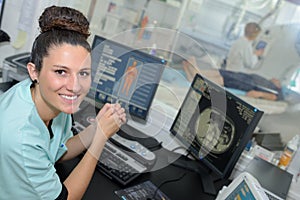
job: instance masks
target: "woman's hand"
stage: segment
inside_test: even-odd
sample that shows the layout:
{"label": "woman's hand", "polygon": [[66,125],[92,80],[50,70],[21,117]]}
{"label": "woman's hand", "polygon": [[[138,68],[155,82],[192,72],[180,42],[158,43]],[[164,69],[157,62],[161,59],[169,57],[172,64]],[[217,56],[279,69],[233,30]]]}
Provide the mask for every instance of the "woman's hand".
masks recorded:
{"label": "woman's hand", "polygon": [[117,132],[121,126],[122,125],[126,122],[126,116],[125,109],[120,106],[120,104],[105,104],[101,110],[99,112],[96,118],[97,125],[97,129],[99,129],[100,127],[101,132],[105,135],[107,139]]}

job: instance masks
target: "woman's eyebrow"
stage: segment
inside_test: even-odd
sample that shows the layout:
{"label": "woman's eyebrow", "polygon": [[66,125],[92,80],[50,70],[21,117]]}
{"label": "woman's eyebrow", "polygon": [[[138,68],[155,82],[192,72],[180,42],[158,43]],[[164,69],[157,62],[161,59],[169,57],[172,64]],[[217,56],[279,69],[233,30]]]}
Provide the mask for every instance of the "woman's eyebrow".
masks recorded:
{"label": "woman's eyebrow", "polygon": [[54,64],[53,67],[61,68],[68,69],[70,69],[66,66],[62,65]]}
{"label": "woman's eyebrow", "polygon": [[91,68],[89,67],[85,67],[85,68],[80,69],[82,70],[91,70]]}
{"label": "woman's eyebrow", "polygon": [[[69,67],[62,65],[58,65],[57,64],[53,65],[54,67],[66,69],[71,69]],[[91,67],[83,67],[85,68],[81,68],[80,70],[91,70]]]}

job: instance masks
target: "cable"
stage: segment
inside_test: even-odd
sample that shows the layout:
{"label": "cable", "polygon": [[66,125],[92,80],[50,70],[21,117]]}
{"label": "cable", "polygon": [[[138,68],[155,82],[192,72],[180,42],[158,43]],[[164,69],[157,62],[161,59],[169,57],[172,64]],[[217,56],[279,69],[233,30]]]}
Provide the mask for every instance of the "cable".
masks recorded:
{"label": "cable", "polygon": [[171,152],[175,152],[177,150],[182,149],[186,151],[186,148],[182,146],[177,146],[179,147],[175,147],[175,148],[171,150]]}
{"label": "cable", "polygon": [[186,153],[185,157],[192,160],[195,160],[195,158],[189,149],[188,151],[187,149],[187,155]]}
{"label": "cable", "polygon": [[180,180],[186,175],[185,171],[179,178],[168,180],[163,182],[158,186],[154,192],[153,196],[151,198],[147,198],[147,200],[155,200],[155,195],[156,197],[157,193],[162,186],[166,184],[171,182],[175,182]]}

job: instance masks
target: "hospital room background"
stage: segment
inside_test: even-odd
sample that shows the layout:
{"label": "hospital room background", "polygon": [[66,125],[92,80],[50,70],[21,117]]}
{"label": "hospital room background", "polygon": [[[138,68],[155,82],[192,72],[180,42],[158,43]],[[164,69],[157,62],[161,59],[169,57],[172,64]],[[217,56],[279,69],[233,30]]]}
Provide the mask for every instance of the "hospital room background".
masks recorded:
{"label": "hospital room background", "polygon": [[[88,18],[91,25],[91,35],[89,39],[92,44],[93,35],[100,35],[111,39],[118,40],[135,47],[140,47],[142,41],[147,44],[143,50],[168,60],[171,73],[167,69],[162,78],[162,81],[155,98],[176,110],[180,105],[187,90],[186,83],[179,68],[183,61],[175,56],[179,54],[187,58],[194,57],[198,67],[207,69],[214,68],[220,68],[233,42],[242,36],[244,27],[247,22],[257,22],[263,28],[256,42],[264,40],[267,44],[264,54],[257,65],[248,73],[256,73],[268,79],[274,77],[280,80],[283,86],[300,94],[300,1],[294,0],[167,0],[45,0],[5,0],[2,16],[1,29],[10,36],[10,41],[0,43],[0,63],[3,63],[6,57],[25,52],[29,52],[34,39],[38,33],[38,17],[45,7],[53,4],[72,7],[81,10]],[[242,97],[264,111],[265,113],[258,126],[261,131],[268,133],[280,133],[283,141],[287,143],[294,135],[299,134],[300,102],[272,101]],[[177,113],[171,113],[172,117]],[[4,0],[0,0],[1,5]]]}

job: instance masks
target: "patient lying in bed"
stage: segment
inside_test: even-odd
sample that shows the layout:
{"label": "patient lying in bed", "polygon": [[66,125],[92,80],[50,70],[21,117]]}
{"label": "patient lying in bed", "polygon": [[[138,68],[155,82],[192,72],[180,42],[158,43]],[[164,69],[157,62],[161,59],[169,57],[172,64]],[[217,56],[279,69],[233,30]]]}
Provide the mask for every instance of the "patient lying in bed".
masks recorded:
{"label": "patient lying in bed", "polygon": [[280,83],[277,79],[268,80],[258,75],[254,74],[248,74],[239,72],[235,72],[226,70],[220,70],[200,70],[200,74],[213,81],[228,88],[230,88],[238,90],[245,91],[245,95],[250,97],[259,98],[270,100],[283,100],[283,96]]}
{"label": "patient lying in bed", "polygon": [[245,73],[226,70],[218,69],[201,70],[197,69],[192,64],[188,62],[183,64],[183,68],[186,75],[187,79],[191,81],[196,73],[198,73],[203,76],[214,82],[227,88],[243,91],[245,96],[275,101],[278,100],[285,100],[293,98],[293,101],[297,101],[300,102],[300,95],[297,93],[286,88],[287,87],[282,87],[279,80],[275,79],[268,80],[265,78],[256,74],[249,74]]}

